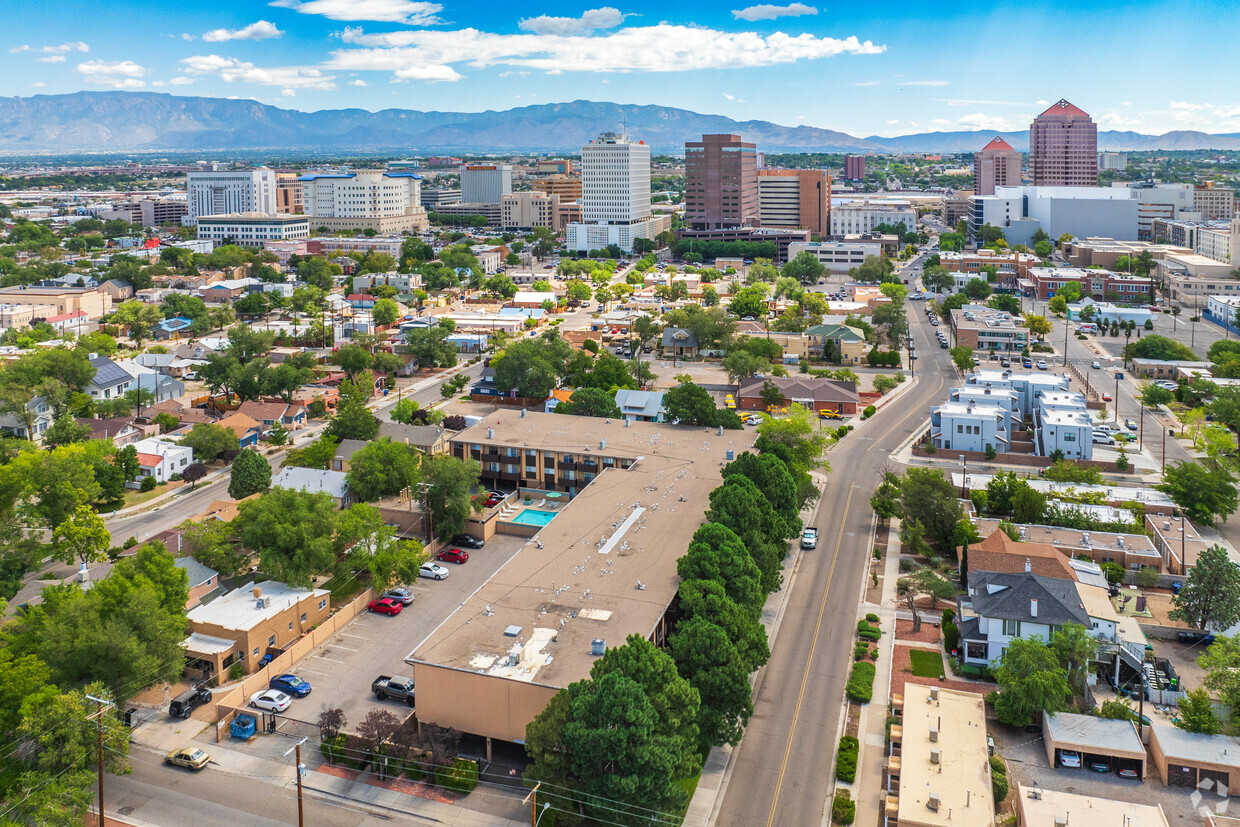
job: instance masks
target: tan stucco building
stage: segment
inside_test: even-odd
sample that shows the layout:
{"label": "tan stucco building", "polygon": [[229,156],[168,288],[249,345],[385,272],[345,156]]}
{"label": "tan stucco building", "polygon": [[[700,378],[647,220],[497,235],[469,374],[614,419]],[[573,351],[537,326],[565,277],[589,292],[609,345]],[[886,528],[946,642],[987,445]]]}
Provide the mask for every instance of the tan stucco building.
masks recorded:
{"label": "tan stucco building", "polygon": [[11,287],[0,289],[0,304],[9,304],[51,308],[47,315],[57,315],[80,312],[85,312],[89,318],[96,319],[111,312],[113,304],[112,295],[95,288],[45,287]]}

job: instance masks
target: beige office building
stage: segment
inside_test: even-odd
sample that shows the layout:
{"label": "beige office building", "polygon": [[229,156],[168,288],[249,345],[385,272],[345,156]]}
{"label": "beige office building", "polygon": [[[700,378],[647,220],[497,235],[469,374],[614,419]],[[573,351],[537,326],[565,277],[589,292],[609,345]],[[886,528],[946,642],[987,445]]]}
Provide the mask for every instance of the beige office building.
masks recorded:
{"label": "beige office building", "polygon": [[[112,311],[112,296],[95,288],[42,287],[10,287],[0,289],[0,304],[24,305],[51,308],[47,315],[60,315],[70,313],[85,312],[89,318],[96,319]],[[36,312],[35,318],[44,318]]]}
{"label": "beige office building", "polygon": [[531,229],[535,227],[555,228],[561,198],[557,195],[534,192],[518,192],[504,195],[500,203],[501,227],[505,229]]}
{"label": "beige office building", "polygon": [[582,178],[563,175],[554,175],[546,178],[533,180],[529,183],[534,192],[540,192],[550,195],[558,195],[562,201],[576,201],[582,198]]}
{"label": "beige office building", "polygon": [[832,180],[829,172],[822,170],[763,170],[758,170],[759,214],[761,226],[766,227],[808,230],[823,238],[830,233],[831,188]]}

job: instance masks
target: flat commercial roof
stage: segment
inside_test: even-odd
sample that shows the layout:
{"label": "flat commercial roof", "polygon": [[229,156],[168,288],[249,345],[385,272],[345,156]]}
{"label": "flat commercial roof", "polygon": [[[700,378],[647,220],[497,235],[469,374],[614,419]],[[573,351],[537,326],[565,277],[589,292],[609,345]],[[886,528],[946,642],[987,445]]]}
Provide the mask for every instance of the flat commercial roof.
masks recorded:
{"label": "flat commercial roof", "polygon": [[[1048,544],[1060,548],[1079,548],[1083,553],[1090,550],[1102,550],[1161,559],[1161,556],[1148,536],[1143,534],[1123,534],[1106,532],[1084,531],[1076,529],[1027,524],[1014,524],[1021,533],[1023,542]],[[988,537],[999,529],[999,519],[978,518],[974,520],[982,537]]]}
{"label": "flat commercial roof", "polygon": [[1160,805],[1149,805],[1018,785],[1015,805],[1023,814],[1019,822],[1027,827],[1052,827],[1062,819],[1064,824],[1109,824],[1127,827],[1168,827],[1169,822]]}
{"label": "flat commercial roof", "polygon": [[266,581],[259,584],[262,598],[268,598],[269,602],[264,607],[258,608],[258,599],[252,594],[255,585],[252,581],[243,587],[237,589],[208,604],[196,607],[188,612],[187,617],[192,622],[217,625],[227,629],[247,631],[262,621],[276,616],[289,607],[295,606],[303,599],[312,593],[316,596],[327,596],[331,592],[321,589],[310,590],[297,588],[275,581]]}
{"label": "flat commercial roof", "polygon": [[[991,782],[983,695],[910,683],[905,684],[901,755],[898,822],[902,824],[975,826],[993,824],[994,804]],[[932,810],[927,806],[931,793],[939,795],[938,810]],[[937,764],[930,759],[933,748],[939,751]],[[937,729],[937,741],[930,741],[931,728]]]}
{"label": "flat commercial roof", "polygon": [[[1025,481],[1036,490],[1046,493],[1071,493],[1075,494],[1096,493],[1102,494],[1107,501],[1112,502],[1132,501],[1171,507],[1172,502],[1167,494],[1151,488],[1113,485],[1094,485],[1082,483],[1067,483],[1055,482],[1035,477],[1028,477]],[[969,472],[968,477],[968,484],[975,488],[984,488],[994,477],[988,474]],[[961,483],[959,474],[953,474],[953,484],[959,487]]]}
{"label": "flat commercial roof", "polygon": [[1087,753],[1137,758],[1144,761],[1147,754],[1132,721],[1106,719],[1072,713],[1060,713],[1049,715],[1044,714],[1047,742],[1053,742],[1056,748],[1076,750]]}
{"label": "flat commercial roof", "polygon": [[757,435],[752,431],[708,429],[533,412],[497,411],[453,438],[453,442],[556,452],[635,460],[628,470],[615,467],[604,470],[405,659],[558,688],[588,676],[593,660],[591,641],[602,638],[609,647],[622,645],[629,634],[651,636],[680,585],[675,564],[704,518],[710,491],[721,483],[720,470],[730,450],[736,455],[750,449]]}
{"label": "flat commercial roof", "polygon": [[1160,749],[1167,760],[1175,763],[1187,765],[1211,764],[1240,769],[1240,739],[1224,735],[1210,735],[1199,733],[1191,733],[1173,726],[1152,725],[1151,738],[1157,740]]}

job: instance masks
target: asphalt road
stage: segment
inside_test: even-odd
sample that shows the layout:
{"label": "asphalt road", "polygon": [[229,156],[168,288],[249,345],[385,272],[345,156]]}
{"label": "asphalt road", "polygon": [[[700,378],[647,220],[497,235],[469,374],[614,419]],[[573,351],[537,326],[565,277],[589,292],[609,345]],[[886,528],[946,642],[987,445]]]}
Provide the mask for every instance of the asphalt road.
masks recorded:
{"label": "asphalt road", "polygon": [[756,690],[755,712],[733,757],[733,774],[719,812],[718,824],[743,827],[820,824],[831,783],[827,769],[836,740],[844,685],[852,659],[852,632],[867,564],[872,513],[868,502],[891,452],[925,421],[930,406],[941,401],[957,379],[947,351],[940,350],[918,302],[911,302],[908,313],[917,352],[917,385],[833,449],[828,456],[832,469],[825,484],[816,521],[820,537],[819,549],[803,553],[772,658],[760,675]]}

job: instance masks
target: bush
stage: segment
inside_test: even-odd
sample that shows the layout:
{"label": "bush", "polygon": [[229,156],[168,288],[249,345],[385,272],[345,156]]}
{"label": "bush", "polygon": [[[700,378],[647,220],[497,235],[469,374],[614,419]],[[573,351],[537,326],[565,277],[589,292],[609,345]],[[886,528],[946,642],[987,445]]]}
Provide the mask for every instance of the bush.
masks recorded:
{"label": "bush", "polygon": [[997,452],[993,444],[987,443],[985,450],[985,460],[991,461],[995,460],[997,456]]}
{"label": "bush", "polygon": [[1006,778],[1006,764],[1000,755],[992,755],[989,759],[990,766],[993,773],[996,773]]}
{"label": "bush", "polygon": [[332,739],[323,741],[320,745],[320,751],[326,761],[330,764],[338,764],[348,765],[353,763],[347,756],[346,750],[347,740],[347,736],[343,733],[339,733]]}
{"label": "bush", "polygon": [[153,476],[148,476],[143,478],[140,484],[140,490],[143,492],[149,492],[153,490],[157,487],[157,482]]}
{"label": "bush", "polygon": [[863,420],[873,416],[876,411],[875,405],[869,405],[863,410],[862,415]]}
{"label": "bush", "polygon": [[851,825],[855,818],[856,806],[847,790],[838,790],[835,795],[832,806],[832,822],[838,825]]}
{"label": "bush", "polygon": [[474,761],[457,757],[453,762],[451,767],[436,773],[436,783],[446,789],[466,794],[470,793],[477,785],[479,775],[478,764]]}
{"label": "bush", "polygon": [[881,637],[882,633],[881,630],[875,627],[867,627],[866,629],[859,631],[858,635],[861,639],[871,641],[878,641]]}
{"label": "bush", "polygon": [[994,798],[994,802],[997,806],[1007,797],[1009,790],[1009,782],[1005,775],[992,771],[991,775]]}
{"label": "bush", "polygon": [[860,640],[856,642],[854,649],[854,661],[861,661],[867,656],[869,647],[867,642]]}
{"label": "bush", "polygon": [[242,662],[234,662],[229,668],[228,677],[229,675],[229,680],[234,681],[241,679],[244,674],[244,668]]}
{"label": "bush", "polygon": [[926,455],[933,455],[936,451],[936,446],[930,441],[926,441],[924,448]]}
{"label": "bush", "polygon": [[838,780],[851,783],[855,780],[859,751],[859,742],[856,737],[844,735],[840,740],[837,757],[835,775]]}
{"label": "bush", "polygon": [[872,697],[876,668],[872,662],[863,661],[854,664],[851,675],[846,685],[846,694],[848,698],[859,703],[869,703]]}
{"label": "bush", "polygon": [[877,614],[873,613],[866,613],[865,619],[868,623],[875,624],[879,622],[879,618]]}
{"label": "bush", "polygon": [[959,643],[959,635],[958,628],[952,621],[945,621],[942,626],[942,631],[945,651],[949,653],[957,650]]}
{"label": "bush", "polygon": [[1136,579],[1137,585],[1142,588],[1151,588],[1155,587],[1159,584],[1160,578],[1157,570],[1153,568],[1142,568],[1137,572]]}

